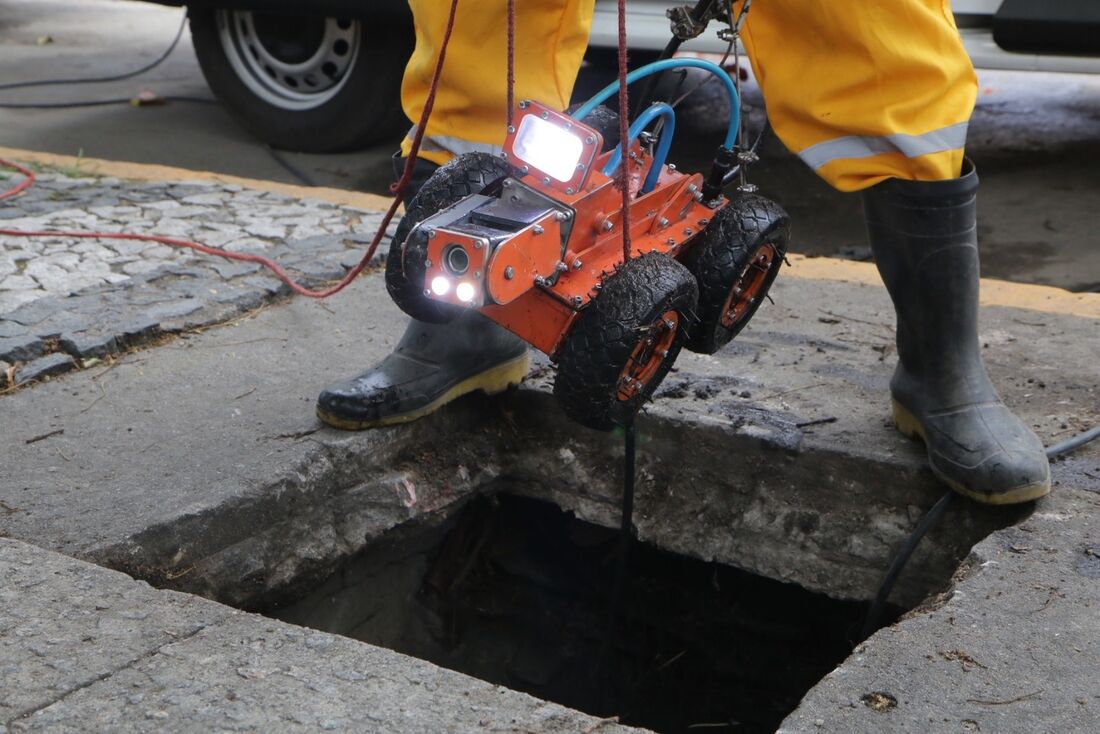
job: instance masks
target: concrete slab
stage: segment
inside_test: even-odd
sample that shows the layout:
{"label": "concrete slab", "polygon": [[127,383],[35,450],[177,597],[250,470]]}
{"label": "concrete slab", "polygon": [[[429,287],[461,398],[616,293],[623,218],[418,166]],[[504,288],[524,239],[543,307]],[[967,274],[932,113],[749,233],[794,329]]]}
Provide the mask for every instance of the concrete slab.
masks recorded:
{"label": "concrete slab", "polygon": [[599,728],[601,732],[641,732],[592,717],[377,647],[240,612],[194,596],[157,590],[124,575],[15,541],[0,539],[0,576],[6,580],[0,595],[0,732],[173,731],[237,731],[506,732],[571,733]]}
{"label": "concrete slab", "polygon": [[[237,604],[258,605],[321,577],[376,536],[411,518],[431,518],[475,492],[505,489],[547,497],[599,523],[617,524],[620,439],[577,429],[562,417],[549,394],[550,367],[540,367],[526,389],[500,401],[473,398],[411,426],[353,435],[322,428],[312,414],[313,399],[326,382],[380,359],[394,343],[402,323],[375,274],[330,303],[292,302],[248,319],[0,399],[6,419],[0,433],[7,480],[0,489],[0,532],[164,584]],[[714,357],[686,355],[642,423],[638,527],[642,538],[679,552],[722,561],[843,597],[869,598],[895,549],[942,490],[925,467],[919,446],[903,439],[888,425],[885,386],[893,363],[888,301],[881,287],[789,276],[776,285],[776,300],[731,348]],[[1100,420],[1093,358],[1100,318],[987,308],[983,325],[990,367],[1007,400],[1050,442]],[[1018,513],[961,505],[922,549],[898,591],[901,602],[914,603],[945,578],[978,538],[1017,519]],[[1059,483],[1095,487],[1097,480],[1066,464],[1055,468]]]}
{"label": "concrete slab", "polygon": [[843,732],[847,734],[889,732],[1082,732],[1100,730],[1100,683],[1095,675],[1100,661],[1100,543],[1095,517],[1100,510],[1100,494],[1062,487],[1023,524],[995,533],[978,544],[957,576],[949,600],[938,608],[921,612],[875,635],[813,689],[781,727],[780,732]]}
{"label": "concrete slab", "polygon": [[[260,607],[295,595],[382,535],[408,522],[437,523],[475,494],[508,491],[551,499],[588,520],[617,525],[622,439],[577,429],[560,414],[550,393],[551,368],[539,363],[524,389],[495,399],[474,396],[416,424],[356,435],[321,427],[311,413],[314,398],[326,383],[378,360],[393,346],[403,323],[375,273],[327,304],[294,300],[200,334],[185,334],[158,347],[0,397],[0,534],[122,570],[153,583],[248,607]],[[888,423],[886,386],[894,360],[890,304],[869,265],[797,258],[774,290],[776,305],[766,307],[734,346],[711,358],[686,354],[641,422],[637,524],[642,540],[688,555],[720,561],[841,597],[870,598],[896,548],[943,490],[924,466],[920,447],[899,437]],[[987,362],[1008,403],[1050,443],[1100,421],[1095,351],[1100,333],[1100,296],[986,282],[982,327]],[[896,590],[896,602],[913,605],[931,591],[946,590],[952,570],[992,530],[1033,528],[1029,548],[1081,549],[1090,546],[1088,517],[1100,488],[1100,448],[1092,446],[1053,467],[1057,494],[1033,508],[996,510],[959,502],[922,545]],[[1035,568],[1002,564],[1003,579],[978,570],[961,583],[988,583],[996,625],[959,629],[958,646],[944,651],[954,665],[970,665],[958,649],[985,665],[1016,638],[1074,660],[1074,635],[1049,635],[1012,610],[1031,608]],[[916,654],[944,634],[927,619],[943,620],[943,609],[898,627],[915,639],[855,658],[897,682],[887,692],[924,723],[942,697],[916,681],[937,675],[939,663]],[[836,719],[836,701],[858,701],[869,679],[840,671],[806,701],[820,712],[791,726],[873,727],[877,719]],[[1057,674],[1060,669],[1046,653],[1015,660],[1027,681]],[[135,712],[116,702],[101,702],[104,726],[137,726]],[[1092,597],[1066,594],[1064,621],[1087,615]],[[206,711],[203,697],[165,687],[157,695]],[[80,663],[69,686],[94,682],[103,669]],[[1077,721],[1059,698],[1050,701],[1060,721]],[[1034,524],[1038,518],[1075,514],[1075,522]],[[62,705],[55,724],[80,720]],[[1084,581],[1093,585],[1090,556],[1084,554]],[[73,695],[94,706],[91,686]],[[130,657],[164,643],[153,637]]]}

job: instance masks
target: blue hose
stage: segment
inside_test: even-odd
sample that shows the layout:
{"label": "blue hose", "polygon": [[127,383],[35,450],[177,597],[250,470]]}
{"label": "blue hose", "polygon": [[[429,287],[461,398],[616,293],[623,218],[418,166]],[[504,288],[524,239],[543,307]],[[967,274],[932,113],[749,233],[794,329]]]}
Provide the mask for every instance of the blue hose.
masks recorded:
{"label": "blue hose", "polygon": [[[665,125],[662,130],[652,164],[647,175],[640,193],[644,194],[653,191],[668,154],[674,134],[676,118],[673,108],[665,103],[655,103],[641,113],[629,129],[628,141],[634,141],[654,119],[663,118]],[[622,146],[617,146],[601,173],[607,176],[612,176],[622,162]]]}
{"label": "blue hose", "polygon": [[[628,84],[657,73],[680,68],[700,68],[717,76],[723,83],[729,94],[730,99],[731,117],[724,144],[727,149],[732,149],[736,143],[740,122],[740,104],[735,85],[725,70],[717,64],[702,59],[684,58],[678,58],[659,61],[644,66],[628,74],[627,79]],[[618,92],[619,88],[618,82],[614,82],[606,87],[579,108],[572,116],[578,120],[583,120],[598,106]]]}

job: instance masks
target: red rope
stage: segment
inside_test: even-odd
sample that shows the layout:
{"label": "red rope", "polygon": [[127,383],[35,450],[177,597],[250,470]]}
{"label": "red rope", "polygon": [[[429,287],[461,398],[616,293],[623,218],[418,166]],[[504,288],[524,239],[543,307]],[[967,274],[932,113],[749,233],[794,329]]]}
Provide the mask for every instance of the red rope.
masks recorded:
{"label": "red rope", "polygon": [[508,0],[507,7],[507,124],[510,130],[513,126],[515,102],[514,96],[515,78],[515,51],[516,29],[516,0]]}
{"label": "red rope", "polygon": [[[25,231],[0,228],[0,235],[19,237],[64,237],[97,239],[138,240],[191,249],[205,254],[243,262],[257,263],[268,269],[294,292],[304,297],[320,299],[329,297],[343,290],[367,267],[403,199],[414,170],[417,157],[434,104],[447,50],[453,30],[459,0],[451,0],[450,14],[425,105],[416,129],[402,176],[393,188],[395,197],[365,253],[357,265],[332,287],[321,290],[311,290],[297,283],[278,263],[262,255],[231,252],[192,241],[156,235],[129,233],[59,231]],[[0,194],[0,200],[13,196],[29,188],[34,181],[34,174],[28,169],[15,163],[0,159],[0,164],[23,173],[27,178],[11,189]]]}
{"label": "red rope", "polygon": [[0,159],[0,166],[11,168],[21,173],[25,176],[24,180],[11,189],[0,193],[0,200],[14,196],[29,188],[35,181],[35,175],[31,170],[16,163]]}
{"label": "red rope", "polygon": [[629,159],[629,107],[627,81],[628,67],[626,27],[626,0],[618,0],[618,65],[619,87],[619,125],[621,156],[621,163],[616,181],[622,195],[623,262],[631,260],[632,248],[630,228],[630,202],[628,163]]}

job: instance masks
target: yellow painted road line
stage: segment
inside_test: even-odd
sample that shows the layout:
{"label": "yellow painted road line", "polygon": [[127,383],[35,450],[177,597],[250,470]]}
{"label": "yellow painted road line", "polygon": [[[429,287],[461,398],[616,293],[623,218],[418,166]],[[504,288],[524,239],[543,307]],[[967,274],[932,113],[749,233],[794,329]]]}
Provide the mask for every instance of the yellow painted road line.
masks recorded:
{"label": "yellow painted road line", "polygon": [[325,187],[310,187],[235,176],[206,171],[200,171],[161,165],[126,162],[64,155],[4,147],[0,146],[0,157],[26,163],[35,163],[58,168],[78,168],[89,175],[106,176],[145,181],[179,181],[198,180],[234,184],[251,189],[276,192],[297,198],[314,198],[337,204],[375,211],[386,211],[392,200],[378,195]]}
{"label": "yellow painted road line", "polygon": [[[1014,283],[995,279],[981,279],[980,299],[983,306],[1001,306],[1050,313],[1100,319],[1100,293],[1075,293],[1054,287],[1038,285]],[[781,277],[814,280],[826,280],[882,286],[881,279],[874,264],[824,257],[808,257],[791,253],[788,257],[792,266],[784,269]]]}

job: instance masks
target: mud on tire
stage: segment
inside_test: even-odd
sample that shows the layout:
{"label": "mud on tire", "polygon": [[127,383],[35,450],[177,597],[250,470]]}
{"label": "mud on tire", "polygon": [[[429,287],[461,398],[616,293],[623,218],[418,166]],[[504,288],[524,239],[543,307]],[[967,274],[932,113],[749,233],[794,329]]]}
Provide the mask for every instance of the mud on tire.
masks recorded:
{"label": "mud on tire", "polygon": [[[698,296],[696,280],[684,266],[663,254],[651,253],[629,261],[607,280],[599,294],[584,311],[567,337],[559,353],[554,392],[568,416],[586,426],[599,430],[607,430],[627,423],[663,380],[678,355],[690,328]],[[627,399],[621,399],[622,376],[645,339],[652,335],[655,322],[668,312],[675,312],[678,320],[665,355],[641,388]]]}
{"label": "mud on tire", "polygon": [[446,323],[458,316],[465,309],[431,300],[424,296],[424,254],[410,253],[403,268],[402,259],[404,243],[412,229],[425,219],[473,194],[479,193],[496,180],[513,172],[512,168],[501,158],[485,153],[473,153],[458,156],[436,170],[407,205],[406,211],[391,240],[386,262],[386,286],[391,298],[407,314],[418,320],[433,323]]}
{"label": "mud on tire", "polygon": [[[683,262],[697,279],[699,285],[698,318],[691,330],[686,346],[689,350],[710,355],[728,343],[750,320],[763,300],[782,265],[789,237],[790,218],[779,205],[759,195],[744,194],[719,211],[704,233],[703,240],[689,250]],[[742,300],[731,319],[732,290],[740,285],[749,285],[754,301]]]}

